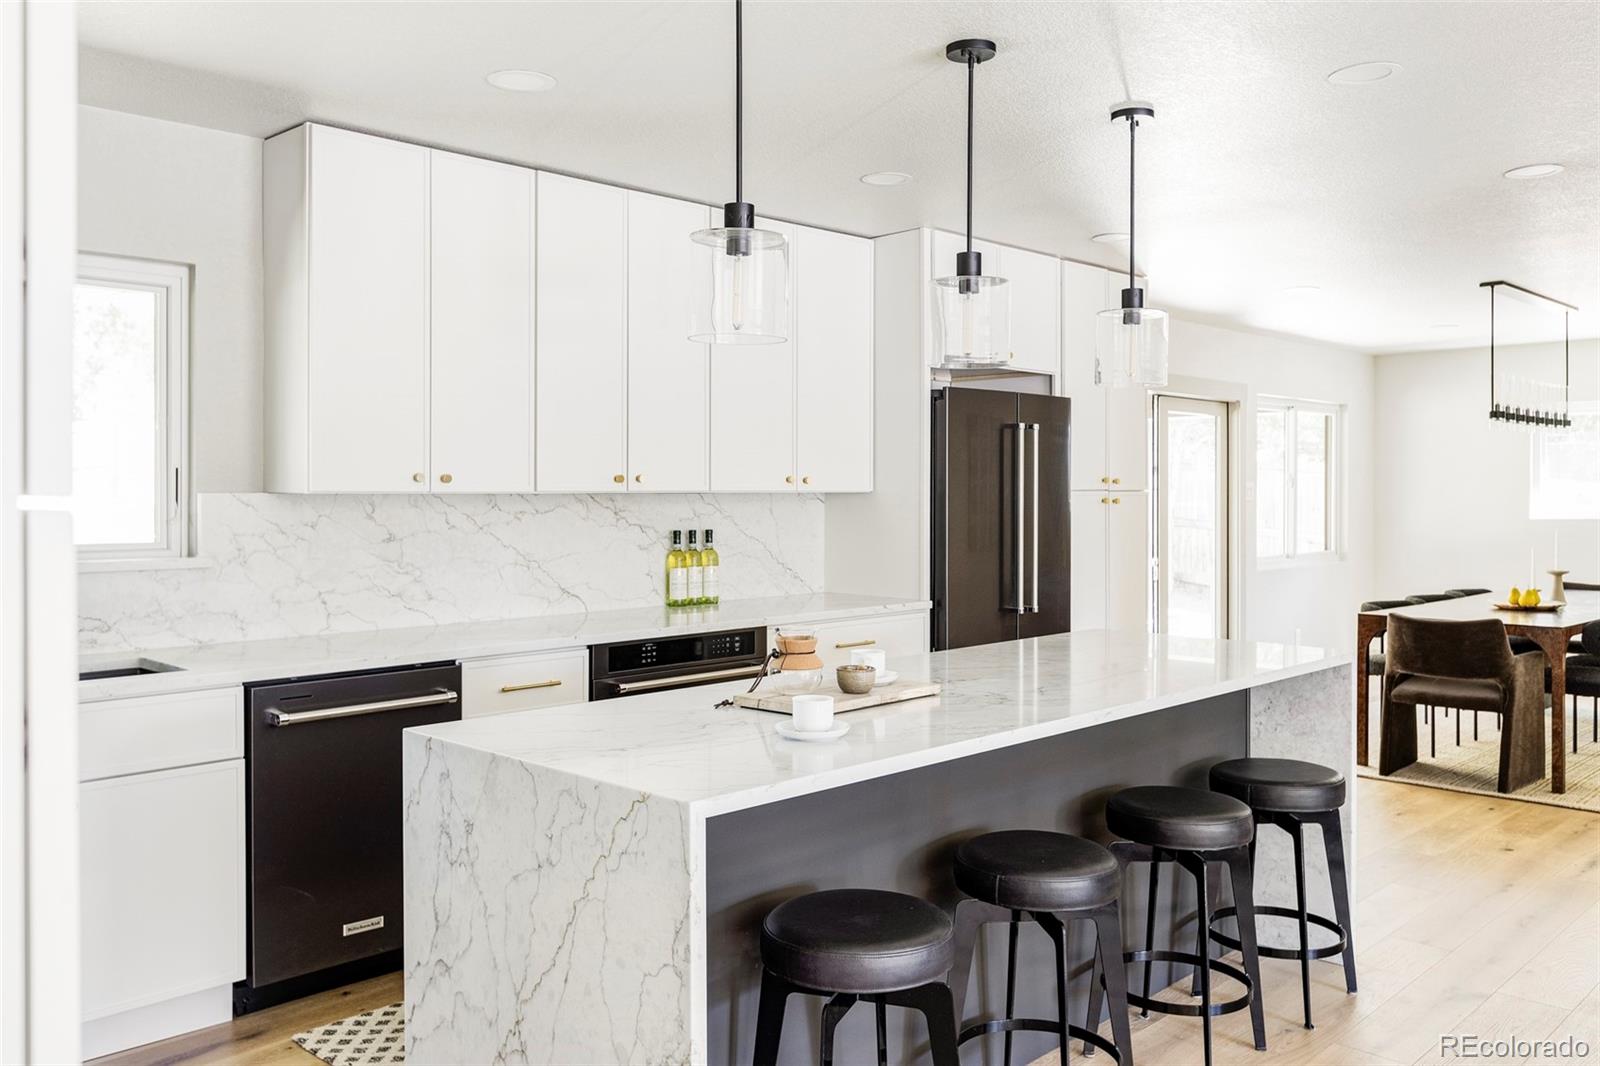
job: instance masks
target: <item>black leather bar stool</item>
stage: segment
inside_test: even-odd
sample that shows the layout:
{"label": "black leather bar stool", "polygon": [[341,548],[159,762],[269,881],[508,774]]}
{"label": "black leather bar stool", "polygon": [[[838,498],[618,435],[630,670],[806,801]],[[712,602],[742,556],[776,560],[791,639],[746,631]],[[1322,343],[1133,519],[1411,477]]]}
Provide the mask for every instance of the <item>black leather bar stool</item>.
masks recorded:
{"label": "black leather bar stool", "polygon": [[[1334,769],[1303,761],[1271,758],[1240,758],[1219,763],[1209,772],[1211,789],[1239,799],[1251,808],[1257,827],[1274,824],[1289,833],[1294,847],[1297,907],[1257,906],[1255,914],[1297,919],[1299,932],[1299,949],[1259,946],[1257,952],[1270,958],[1298,960],[1301,966],[1305,1029],[1313,1029],[1310,983],[1310,961],[1342,954],[1348,994],[1358,991],[1351,932],[1352,925],[1340,811],[1346,796],[1345,778]],[[1336,920],[1307,912],[1303,830],[1307,823],[1320,826],[1326,852]],[[1308,923],[1333,932],[1337,939],[1330,945],[1313,948],[1309,945]],[[1212,928],[1211,940],[1230,948],[1239,948],[1239,941]],[[1233,908],[1222,908],[1212,915],[1212,924],[1236,916]],[[1251,844],[1252,864],[1255,846]]]}
{"label": "black leather bar stool", "polygon": [[[1005,1033],[1004,1062],[1010,1066],[1013,1031],[1035,1031],[1059,1033],[1062,1063],[1067,1062],[1067,1043],[1072,1037],[1109,1052],[1121,1066],[1131,1066],[1132,1057],[1119,903],[1122,871],[1113,855],[1098,843],[1063,833],[1037,830],[1014,830],[982,834],[963,843],[956,852],[954,871],[956,884],[967,895],[956,907],[955,959],[950,980],[960,1018],[979,928],[986,923],[1008,924],[1008,957],[1004,1018],[963,1025],[957,1041],[962,1042],[998,1032]],[[1090,980],[1103,980],[1109,1001],[1114,1042],[1098,1035],[1098,1012],[1089,1015],[1086,1028],[1070,1024],[1067,1017],[1067,923],[1080,919],[1094,923],[1100,967]],[[1052,939],[1055,951],[1057,1015],[1055,1021],[1014,1017],[1018,935],[1021,924],[1030,919]]]}
{"label": "black leather bar stool", "polygon": [[[1212,1017],[1250,1009],[1255,1049],[1266,1050],[1264,1014],[1260,998],[1260,973],[1254,926],[1251,843],[1254,837],[1254,819],[1250,808],[1239,800],[1217,792],[1169,786],[1140,786],[1120,790],[1107,802],[1106,826],[1120,838],[1109,849],[1123,867],[1135,862],[1151,863],[1145,948],[1124,953],[1124,961],[1145,964],[1142,994],[1128,994],[1128,1001],[1146,1015],[1150,1011],[1202,1018],[1206,1066],[1212,1062]],[[1196,950],[1192,953],[1153,949],[1160,865],[1172,861],[1195,877],[1198,912]],[[1243,970],[1210,957],[1207,932],[1211,925],[1211,866],[1214,862],[1228,866],[1237,914],[1241,916],[1240,933]],[[1195,967],[1200,1005],[1151,999],[1151,963],[1177,963]],[[1224,1002],[1212,1002],[1211,975],[1216,971],[1244,985],[1244,994]],[[1091,985],[1091,1017],[1098,1017],[1098,988]]]}
{"label": "black leather bar stool", "polygon": [[878,1066],[887,1064],[885,1005],[903,1006],[922,1012],[927,1022],[933,1066],[958,1066],[954,1007],[946,977],[952,962],[952,921],[940,907],[914,896],[884,890],[848,889],[812,892],[781,903],[764,918],[760,944],[763,969],[753,1061],[756,1066],[776,1064],[787,997],[794,992],[829,997],[822,1010],[821,1063],[832,1066],[834,1029],[855,1003],[865,1001],[876,1005]]}

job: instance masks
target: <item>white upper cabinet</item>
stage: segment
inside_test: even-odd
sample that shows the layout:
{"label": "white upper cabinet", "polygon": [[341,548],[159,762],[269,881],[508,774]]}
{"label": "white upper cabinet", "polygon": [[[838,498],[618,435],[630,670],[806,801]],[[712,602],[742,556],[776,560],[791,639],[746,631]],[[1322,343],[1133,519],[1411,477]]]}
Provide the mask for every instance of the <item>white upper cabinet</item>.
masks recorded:
{"label": "white upper cabinet", "polygon": [[536,275],[536,487],[543,492],[624,492],[626,479],[627,233],[627,192],[616,187],[540,172],[537,181]]}
{"label": "white upper cabinet", "polygon": [[1145,631],[1150,630],[1151,560],[1149,533],[1149,501],[1147,493],[1122,491],[1114,488],[1110,495],[1111,504],[1107,509],[1107,545],[1105,569],[1106,591],[1106,628]]}
{"label": "white upper cabinet", "polygon": [[534,174],[530,170],[443,152],[431,152],[431,396],[431,488],[437,492],[527,492],[533,488],[533,228]]}
{"label": "white upper cabinet", "polygon": [[1095,382],[1096,315],[1106,307],[1109,274],[1101,268],[1063,260],[1060,265],[1062,373],[1058,392],[1071,398],[1070,488],[1075,491],[1100,490],[1106,477],[1106,390]]}
{"label": "white upper cabinet", "polygon": [[1053,256],[1008,247],[1004,254],[1005,274],[1011,294],[1011,368],[1059,376],[1061,372],[1059,329],[1061,292],[1060,285],[1060,261]]}
{"label": "white upper cabinet", "polygon": [[426,490],[428,398],[427,273],[428,150],[414,145],[308,124],[267,140],[264,152],[264,221],[266,380],[270,428],[267,463],[267,488],[284,492],[401,492]]}
{"label": "white upper cabinet", "polygon": [[790,320],[788,338],[779,344],[711,345],[710,434],[710,486],[716,492],[779,492],[797,489],[798,481],[795,471],[795,419],[796,415],[794,310],[797,267],[795,255],[796,227],[762,217],[757,225],[783,233],[789,244]]}
{"label": "white upper cabinet", "polygon": [[873,370],[873,246],[870,240],[796,225],[794,265],[797,280],[794,339],[797,346],[796,463],[800,492],[867,492],[873,488],[874,375]]}
{"label": "white upper cabinet", "polygon": [[628,491],[706,492],[709,478],[708,346],[687,340],[691,285],[691,233],[709,226],[710,210],[702,205],[632,191],[627,194],[627,417]]}

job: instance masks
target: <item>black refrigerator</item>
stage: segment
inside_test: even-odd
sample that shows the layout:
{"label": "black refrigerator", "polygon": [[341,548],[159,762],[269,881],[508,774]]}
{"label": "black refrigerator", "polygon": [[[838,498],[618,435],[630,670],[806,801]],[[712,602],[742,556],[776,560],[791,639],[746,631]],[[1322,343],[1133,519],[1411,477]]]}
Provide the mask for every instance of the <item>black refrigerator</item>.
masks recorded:
{"label": "black refrigerator", "polygon": [[932,392],[932,532],[933,648],[943,650],[1064,632],[1070,630],[1070,537],[1068,483],[1070,399],[1052,396],[951,387]]}

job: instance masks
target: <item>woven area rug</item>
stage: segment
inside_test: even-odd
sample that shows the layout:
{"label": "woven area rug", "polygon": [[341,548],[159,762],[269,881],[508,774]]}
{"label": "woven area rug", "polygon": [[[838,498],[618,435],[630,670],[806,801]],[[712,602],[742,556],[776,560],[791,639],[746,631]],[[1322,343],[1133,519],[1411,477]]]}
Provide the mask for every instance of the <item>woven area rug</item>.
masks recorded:
{"label": "woven area rug", "polygon": [[[1448,719],[1441,716],[1437,724],[1437,758],[1428,758],[1428,728],[1418,713],[1419,761],[1393,775],[1380,776],[1376,769],[1378,731],[1374,722],[1372,755],[1374,766],[1357,766],[1359,776],[1403,782],[1454,791],[1496,796],[1500,737],[1494,715],[1480,715],[1479,740],[1472,740],[1472,714],[1468,710],[1462,723],[1462,743],[1457,747],[1455,710]],[[1578,752],[1571,751],[1572,723],[1570,701],[1565,709],[1567,733],[1567,792],[1558,795],[1551,791],[1548,777],[1509,794],[1505,798],[1555,806],[1600,812],[1600,744],[1593,740],[1590,701],[1584,697],[1579,706]],[[1545,765],[1550,766],[1550,734],[1547,720]]]}
{"label": "woven area rug", "polygon": [[404,1033],[403,1004],[397,1003],[336,1021],[327,1025],[296,1034],[292,1038],[293,1042],[331,1066],[373,1066],[377,1064],[396,1064],[404,1062]]}

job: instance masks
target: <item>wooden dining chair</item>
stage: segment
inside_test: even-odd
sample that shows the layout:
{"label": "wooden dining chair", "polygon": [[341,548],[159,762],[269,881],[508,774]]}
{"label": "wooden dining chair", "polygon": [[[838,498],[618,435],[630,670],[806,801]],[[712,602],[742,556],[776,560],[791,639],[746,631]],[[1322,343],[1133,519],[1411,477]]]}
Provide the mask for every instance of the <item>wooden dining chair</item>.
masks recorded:
{"label": "wooden dining chair", "polygon": [[1545,774],[1543,655],[1512,653],[1503,624],[1497,619],[1452,621],[1419,619],[1396,615],[1389,618],[1381,729],[1379,773],[1387,776],[1417,761],[1417,728],[1415,714],[1399,710],[1425,704],[1486,711],[1501,716],[1502,724],[1497,790],[1505,794],[1542,778]]}

